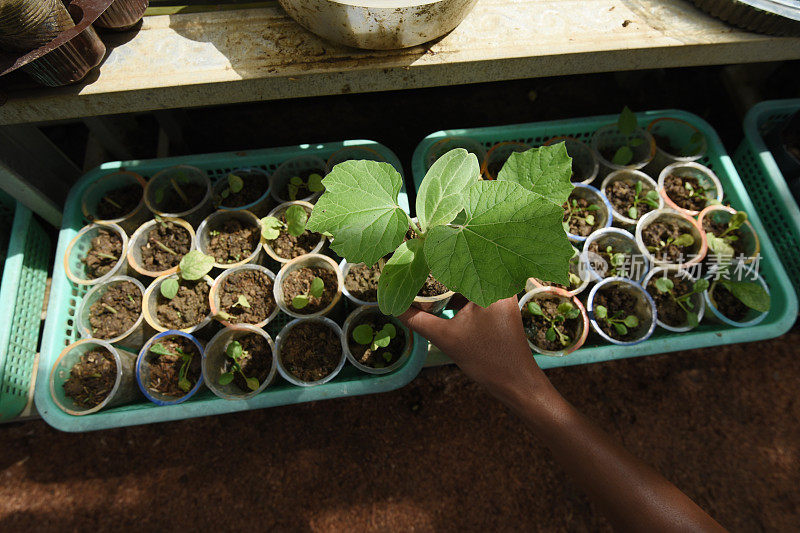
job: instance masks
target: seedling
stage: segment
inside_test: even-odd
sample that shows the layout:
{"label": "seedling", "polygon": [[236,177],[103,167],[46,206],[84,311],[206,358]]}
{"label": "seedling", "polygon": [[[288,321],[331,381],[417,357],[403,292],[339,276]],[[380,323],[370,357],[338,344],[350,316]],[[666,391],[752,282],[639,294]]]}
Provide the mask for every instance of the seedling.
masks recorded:
{"label": "seedling", "polygon": [[594,314],[595,318],[604,321],[616,330],[617,333],[621,336],[627,335],[629,331],[629,328],[636,328],[639,324],[639,319],[634,315],[625,315],[626,312],[619,310],[609,317],[607,307],[599,305],[594,308]]}
{"label": "seedling", "polygon": [[[114,314],[117,314],[117,310],[111,306],[105,303],[101,303],[101,306]],[[130,298],[130,295],[127,296]]]}
{"label": "seedling", "polygon": [[309,304],[311,296],[317,298],[321,297],[324,291],[324,283],[321,278],[315,277],[311,283],[308,291],[303,294],[294,296],[291,303],[292,307],[299,310],[304,308]]}
{"label": "seedling", "polygon": [[651,246],[647,246],[648,251],[657,254],[661,252],[666,248],[672,244],[679,247],[692,246],[695,241],[693,236],[688,233],[680,234],[676,237],[670,237],[665,240],[660,240],[657,245]]}
{"label": "seedling", "polygon": [[114,255],[101,252],[95,252],[95,255],[102,258],[114,261],[116,261],[118,258]]}
{"label": "seedling", "polygon": [[700,186],[699,188],[695,188],[692,184],[687,181],[684,182],[684,188],[689,192],[689,198],[699,198],[705,200],[707,205],[719,203],[715,197],[707,196],[707,194],[715,190],[713,186],[706,187]]}
{"label": "seedling", "polygon": [[239,307],[250,309],[251,307],[245,295],[239,295],[237,301],[230,307],[241,306]]}
{"label": "seedling", "polygon": [[179,347],[173,352],[168,349],[161,343],[155,343],[150,348],[150,352],[159,355],[167,355],[180,358],[182,362],[179,373],[178,387],[185,392],[190,392],[192,385],[187,376],[188,370],[194,354],[187,354]]}
{"label": "seedling", "polygon": [[221,191],[220,195],[223,200],[227,198],[232,194],[240,193],[244,186],[242,178],[235,174],[231,173],[227,177],[227,184],[226,188]]}
{"label": "seedling", "polygon": [[[393,324],[387,323],[379,330],[375,330],[368,324],[362,324],[353,329],[352,336],[353,340],[359,344],[367,346],[368,344],[374,353],[380,348],[386,348],[396,336],[396,329]],[[391,362],[392,356],[391,352],[386,351],[381,354],[386,363]]]}
{"label": "seedling", "polygon": [[618,117],[617,126],[619,131],[625,138],[624,144],[617,149],[612,159],[612,163],[619,166],[626,166],[630,164],[634,157],[634,153],[633,149],[641,145],[645,140],[633,136],[638,127],[638,120],[635,114],[626,106]]}
{"label": "seedling", "polygon": [[279,236],[281,230],[285,230],[292,236],[298,237],[305,232],[308,219],[308,215],[304,207],[300,205],[290,205],[284,214],[286,221],[285,223],[278,218],[270,216],[261,219],[261,227],[262,237],[266,240],[274,240]]}
{"label": "seedling", "polygon": [[695,281],[690,291],[680,296],[676,296],[674,290],[674,282],[667,277],[661,277],[655,280],[654,284],[659,293],[668,294],[671,298],[687,315],[687,322],[691,328],[697,327],[699,323],[697,314],[694,310],[694,305],[690,298],[695,294],[700,294],[709,288],[709,282],[702,278]]}
{"label": "seedling", "polygon": [[732,243],[738,240],[738,236],[734,234],[747,220],[747,214],[742,211],[738,211],[731,216],[725,229],[720,235],[716,235],[712,232],[706,232],[707,239],[709,248],[718,256],[723,257],[733,257],[735,253]]}
{"label": "seedling", "polygon": [[295,201],[301,189],[305,188],[310,192],[314,193],[323,191],[324,187],[322,183],[323,177],[317,173],[313,173],[308,176],[307,180],[303,180],[300,176],[295,176],[290,179],[287,187],[290,200]]}
{"label": "seedling", "polygon": [[569,302],[563,302],[558,305],[556,315],[551,317],[544,313],[539,304],[535,302],[529,302],[527,308],[531,315],[540,317],[549,323],[550,325],[545,334],[546,339],[551,342],[558,340],[561,345],[565,347],[570,345],[572,341],[569,335],[561,331],[564,322],[569,319],[576,319],[581,315],[580,310]]}
{"label": "seedling", "polygon": [[608,274],[610,278],[618,275],[618,270],[625,264],[626,260],[626,254],[621,252],[614,252],[612,246],[606,246],[606,253],[609,259],[609,265],[611,268]]}
{"label": "seedling", "polygon": [[655,190],[650,190],[643,196],[641,195],[643,188],[642,182],[637,180],[634,187],[635,189],[633,204],[628,210],[628,216],[632,219],[638,219],[640,212],[638,205],[645,204],[649,206],[653,209],[658,209],[659,205],[659,193]]}
{"label": "seedling", "polygon": [[570,234],[570,220],[581,220],[591,227],[596,223],[595,216],[591,213],[581,216],[578,212],[585,211],[589,211],[591,212],[600,210],[600,206],[595,204],[591,204],[585,208],[579,207],[577,199],[573,199],[566,203],[566,208],[567,220],[563,222],[563,226],[566,232]]}
{"label": "seedling", "polygon": [[568,276],[569,280],[569,286],[572,287],[577,287],[581,285],[582,281],[582,279],[576,274],[572,272],[569,272]]}
{"label": "seedling", "polygon": [[230,370],[221,374],[218,381],[220,385],[226,385],[232,382],[237,371],[245,380],[248,388],[253,391],[257,390],[260,385],[259,380],[254,377],[247,377],[242,370],[241,363],[242,358],[249,355],[247,351],[242,348],[241,344],[237,341],[231,341],[226,348],[226,354],[232,361]]}
{"label": "seedling", "polygon": [[725,288],[737,299],[743,304],[749,308],[762,313],[768,312],[770,308],[770,296],[761,284],[753,281],[738,281],[723,279],[717,279],[711,285],[709,291],[712,295],[717,283]]}
{"label": "seedling", "polygon": [[[186,281],[193,281],[201,279],[204,276],[213,268],[215,261],[213,257],[205,254],[197,250],[192,250],[182,257],[180,262],[177,277]],[[180,285],[178,278],[168,278],[161,283],[160,288],[161,295],[170,300],[177,295]]]}
{"label": "seedling", "polygon": [[182,200],[187,207],[190,203],[189,199],[178,183],[189,184],[190,180],[182,171],[176,178],[169,178],[169,184],[164,185],[155,191],[155,200],[158,205],[163,202],[167,188],[171,186]]}
{"label": "seedling", "polygon": [[[563,142],[511,154],[495,180],[481,181],[477,157],[460,147],[445,153],[431,166],[421,184],[415,201],[419,223],[413,222],[397,201],[403,178],[390,164],[372,161],[346,161],[337,165],[323,181],[325,190],[313,210],[307,226],[310,231],[332,234],[331,249],[351,263],[375,264],[381,257],[392,254],[382,271],[378,287],[378,304],[384,314],[399,315],[409,308],[430,273],[449,289],[484,307],[520,292],[529,277],[562,284],[568,283],[569,261],[574,252],[561,226],[563,207],[573,189],[571,181],[571,161]],[[416,234],[412,239],[404,239],[410,229]],[[535,240],[524,236],[536,235]]]}

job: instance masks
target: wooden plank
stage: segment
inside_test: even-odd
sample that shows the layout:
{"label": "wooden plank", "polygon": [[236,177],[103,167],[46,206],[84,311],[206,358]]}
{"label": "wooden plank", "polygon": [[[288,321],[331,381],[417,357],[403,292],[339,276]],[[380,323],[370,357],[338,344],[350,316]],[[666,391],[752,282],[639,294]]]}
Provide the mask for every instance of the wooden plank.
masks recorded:
{"label": "wooden plank", "polygon": [[10,90],[8,102],[0,108],[0,124],[34,122],[108,114],[356,92],[365,92],[606,71],[786,60],[800,58],[800,39],[771,37],[737,30],[705,14],[683,0],[482,0],[455,31],[433,44],[396,51],[363,51],[337,46],[317,38],[289,19],[276,3],[260,8],[146,17],[140,31],[132,39],[129,33],[111,37],[109,56],[91,81],[66,88]]}

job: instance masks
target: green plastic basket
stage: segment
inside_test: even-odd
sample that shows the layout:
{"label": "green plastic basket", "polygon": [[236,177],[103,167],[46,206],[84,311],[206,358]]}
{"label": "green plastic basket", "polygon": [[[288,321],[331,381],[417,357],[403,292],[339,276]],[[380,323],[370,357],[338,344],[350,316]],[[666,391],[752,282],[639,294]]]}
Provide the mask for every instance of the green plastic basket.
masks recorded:
{"label": "green plastic basket", "polygon": [[[696,329],[686,333],[674,334],[658,328],[648,340],[633,346],[617,346],[600,343],[591,335],[582,348],[564,357],[534,356],[542,368],[566,366],[734,343],[756,341],[776,337],[791,329],[797,314],[798,300],[776,251],[769,239],[757,211],[714,129],[700,117],[679,109],[638,113],[641,125],[661,117],[675,117],[689,122],[702,131],[708,142],[708,153],[699,162],[712,168],[722,182],[728,202],[736,208],[748,212],[751,221],[761,240],[761,253],[760,272],[770,287],[772,299],[771,310],[760,324],[745,328],[736,328],[704,322]],[[515,141],[537,146],[556,136],[570,136],[587,142],[595,130],[616,120],[615,115],[495,127],[440,131],[427,136],[415,149],[412,162],[412,172],[415,189],[418,189],[425,172],[425,155],[436,142],[447,137],[467,137],[480,141],[487,149],[498,142]],[[588,291],[580,295],[585,299]]]}
{"label": "green plastic basket", "polygon": [[24,409],[28,400],[40,331],[41,319],[51,244],[49,238],[38,222],[34,219],[30,210],[2,194],[0,198],[0,249],[4,252],[2,278],[0,285],[0,309],[4,309],[4,318],[0,324],[0,420],[4,421],[14,418]]}
{"label": "green plastic basket", "polygon": [[[403,367],[388,375],[368,375],[347,364],[339,375],[329,383],[313,387],[296,387],[279,378],[263,392],[249,400],[233,401],[221,399],[205,388],[184,403],[170,406],[158,406],[145,400],[83,416],[71,416],[60,410],[52,400],[49,388],[49,377],[52,366],[62,350],[77,339],[75,320],[76,309],[87,290],[70,283],[63,269],[62,260],[68,244],[86,222],[81,213],[80,203],[82,194],[90,184],[102,176],[123,169],[131,170],[148,177],[165,168],[180,164],[193,165],[206,171],[213,180],[223,177],[236,168],[259,167],[271,173],[285,160],[300,155],[314,155],[324,159],[343,147],[366,146],[380,153],[401,172],[402,167],[395,154],[383,145],[369,141],[349,141],[239,152],[232,152],[151,160],[107,163],[85,175],[72,189],[66,203],[58,242],[48,314],[43,337],[40,367],[35,394],[36,406],[44,420],[55,428],[66,431],[84,431],[197,417],[340,397],[389,391],[404,386],[419,373],[427,352],[427,342],[417,335],[411,357]],[[289,317],[280,313],[266,329],[273,337]],[[408,199],[404,188],[400,195],[400,205],[408,211]]]}
{"label": "green plastic basket", "polygon": [[735,153],[734,161],[750,196],[767,228],[767,232],[791,280],[798,295],[800,295],[800,226],[800,211],[772,154],[765,145],[763,137],[773,129],[782,125],[792,114],[800,109],[800,99],[761,102],[754,106],[747,114],[744,121],[744,129],[745,137]]}

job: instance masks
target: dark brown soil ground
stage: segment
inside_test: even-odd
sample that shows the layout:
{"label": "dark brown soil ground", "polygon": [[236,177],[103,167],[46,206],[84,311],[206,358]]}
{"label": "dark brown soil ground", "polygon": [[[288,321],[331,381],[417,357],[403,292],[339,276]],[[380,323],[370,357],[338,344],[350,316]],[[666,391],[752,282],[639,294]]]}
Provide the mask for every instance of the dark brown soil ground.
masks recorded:
{"label": "dark brown soil ground", "polygon": [[101,277],[109,272],[117,263],[122,253],[122,239],[116,232],[101,228],[95,237],[91,239],[91,246],[83,260],[86,266],[86,274],[89,279],[93,279]]}
{"label": "dark brown soil ground", "polygon": [[287,335],[285,343],[281,349],[280,356],[282,364],[287,371],[302,381],[311,382],[321,380],[333,372],[341,359],[342,349],[340,338],[332,328],[321,324],[308,322],[299,324],[291,329]]}
{"label": "dark brown soil ground", "polygon": [[210,312],[208,297],[210,289],[208,283],[202,279],[197,281],[179,281],[179,290],[174,298],[168,299],[159,293],[157,299],[157,320],[161,325],[170,329],[184,329],[197,325],[205,319]]}
{"label": "dark brown soil ground", "polygon": [[380,276],[380,268],[378,264],[371,267],[363,264],[351,265],[344,280],[345,286],[352,296],[363,301],[372,302],[377,301],[377,289]]}
{"label": "dark brown soil ground", "polygon": [[[653,222],[646,227],[642,232],[642,240],[646,246],[660,247],[660,242],[666,243],[670,238],[677,239],[682,233],[680,228],[675,224],[671,222]],[[664,261],[668,261],[674,263],[685,262],[691,259],[689,252],[693,245],[687,246],[681,246],[673,243],[670,243],[656,251],[650,250],[652,254],[657,260]]]}
{"label": "dark brown soil ground", "polygon": [[97,203],[95,215],[99,220],[110,220],[120,218],[134,210],[141,201],[143,193],[143,188],[139,185],[130,185],[132,186],[122,187],[110,191]]}
{"label": "dark brown soil ground", "polygon": [[93,336],[102,339],[110,339],[121,335],[133,326],[139,318],[142,308],[142,293],[134,283],[127,281],[121,281],[110,286],[96,302],[90,306],[89,315],[89,320]]}
{"label": "dark brown soil ground", "polygon": [[70,371],[70,376],[64,383],[64,390],[66,395],[74,400],[76,404],[86,409],[92,408],[102,403],[111,391],[116,380],[116,363],[113,356],[106,349],[98,348],[83,354]]}
{"label": "dark brown soil ground", "polygon": [[163,272],[179,264],[181,258],[191,250],[191,235],[186,229],[170,221],[163,221],[154,226],[148,233],[147,241],[141,248],[142,264],[150,272]]}
{"label": "dark brown soil ground", "polygon": [[[230,323],[243,323],[256,324],[266,319],[274,310],[276,306],[273,291],[273,281],[264,272],[249,269],[236,272],[226,277],[222,282],[219,293],[221,309],[231,315]],[[239,295],[245,296],[250,307],[238,306]]]}
{"label": "dark brown soil ground", "polygon": [[229,219],[212,230],[208,245],[209,254],[213,256],[218,264],[236,263],[247,259],[255,250],[259,243],[261,232],[257,225],[246,225],[235,219]]}
{"label": "dark brown soil ground", "polygon": [[[335,272],[327,268],[319,267],[302,267],[288,274],[283,280],[282,284],[283,296],[287,306],[291,306],[295,312],[305,315],[314,313],[327,307],[332,301],[338,292],[338,281]],[[308,294],[311,284],[316,276],[324,282],[324,287],[322,295],[318,297],[312,296]],[[309,296],[309,303],[301,309],[297,309],[292,306],[294,296],[305,295]]]}
{"label": "dark brown soil ground", "polygon": [[700,185],[698,179],[690,176],[677,176],[672,174],[667,176],[664,182],[664,187],[667,194],[678,206],[688,210],[699,211],[706,207],[707,202],[705,198],[696,196],[690,196],[690,191],[686,189],[685,184],[688,183],[699,193]]}

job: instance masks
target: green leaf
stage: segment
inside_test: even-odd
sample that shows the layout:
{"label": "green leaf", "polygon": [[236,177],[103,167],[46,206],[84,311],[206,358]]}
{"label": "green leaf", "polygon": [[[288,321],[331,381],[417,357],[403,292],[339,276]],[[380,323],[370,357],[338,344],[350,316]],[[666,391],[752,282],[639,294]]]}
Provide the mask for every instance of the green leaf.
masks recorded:
{"label": "green leaf", "polygon": [[542,310],[540,305],[538,303],[534,302],[529,302],[528,305],[528,310],[532,315],[537,316],[544,316],[543,310]]}
{"label": "green leaf", "polygon": [[260,384],[258,379],[254,377],[249,377],[251,378],[245,378],[246,383],[248,388],[253,391],[257,390],[259,388]]}
{"label": "green leaf", "polygon": [[747,221],[747,216],[746,212],[741,211],[737,211],[731,218],[729,221],[728,226],[731,231],[738,229]]}
{"label": "green leaf", "polygon": [[294,176],[289,180],[289,184],[299,187],[303,185],[304,181],[298,176]]}
{"label": "green leaf", "polygon": [[594,308],[594,314],[597,319],[603,319],[607,317],[607,308],[601,305],[599,305]]}
{"label": "green leaf", "polygon": [[261,219],[261,231],[262,237],[266,240],[274,240],[280,235],[280,231],[285,225],[276,217],[269,216]]}
{"label": "green leaf", "polygon": [[234,340],[227,345],[226,350],[226,355],[232,359],[237,360],[242,356],[243,350],[242,346],[239,342]]}
{"label": "green leaf", "polygon": [[151,346],[149,351],[155,354],[160,355],[177,355],[169,350],[161,343],[156,343]]}
{"label": "green leaf", "polygon": [[226,188],[220,194],[221,198],[224,199],[228,198],[230,195],[230,189]]}
{"label": "green leaf", "polygon": [[316,277],[312,280],[309,291],[310,296],[318,298],[322,296],[325,287],[322,278]]}
{"label": "green leaf", "polygon": [[198,250],[192,250],[182,257],[179,266],[180,274],[183,279],[192,281],[200,279],[208,273],[213,267],[215,261],[214,257],[205,254]]}
{"label": "green leaf", "polygon": [[233,372],[227,372],[222,374],[221,374],[218,380],[219,385],[226,385],[230,384],[233,380],[234,376]]}
{"label": "green leaf", "polygon": [[234,305],[238,305],[244,308],[251,308],[251,307],[245,295],[244,295],[239,294],[237,301]]}
{"label": "green leaf", "polygon": [[305,308],[309,302],[309,298],[305,295],[298,295],[293,298],[291,303],[294,308],[299,310]]}
{"label": "green leaf", "polygon": [[735,249],[723,238],[719,238],[711,232],[706,232],[708,247],[716,255],[720,258],[727,257],[729,258],[735,256]]}
{"label": "green leaf", "polygon": [[388,323],[383,326],[382,331],[384,331],[389,337],[391,339],[395,338],[396,334],[397,333],[396,328],[393,324],[389,323]]}
{"label": "green leaf", "polygon": [[671,291],[674,287],[674,283],[669,278],[665,277],[661,277],[656,279],[654,284],[657,290],[661,293],[667,293]]}
{"label": "green leaf", "polygon": [[228,182],[228,187],[232,193],[239,193],[243,189],[244,183],[241,177],[237,175],[230,173],[227,178]]}
{"label": "green leaf", "polygon": [[572,169],[572,160],[568,154],[564,141],[553,145],[540,147],[523,152],[513,152],[498,174],[497,180],[515,182],[534,194],[543,198],[561,208],[574,188],[571,181]]}
{"label": "green leaf", "polygon": [[621,253],[615,253],[611,255],[610,260],[612,266],[617,267],[624,265],[626,258],[625,254]]}
{"label": "green leaf", "polygon": [[719,280],[720,284],[727,289],[739,300],[745,305],[750,308],[763,313],[768,312],[770,308],[770,296],[759,283],[743,281],[723,280]]}
{"label": "green leaf", "polygon": [[290,234],[296,237],[298,237],[305,232],[306,224],[308,219],[308,215],[304,207],[300,205],[292,205],[285,211],[285,216],[287,223],[287,229]]}
{"label": "green leaf", "polygon": [[[299,191],[299,186],[293,183],[289,183],[287,186],[287,190],[289,197],[290,200],[293,201],[297,200],[297,195]],[[301,182],[302,184],[302,179]]]}
{"label": "green leaf", "polygon": [[172,300],[176,296],[179,289],[179,284],[178,280],[174,278],[164,280],[161,284],[160,288],[160,292],[166,299]]}
{"label": "green leaf", "polygon": [[595,223],[595,217],[592,215],[588,215],[585,217],[585,221],[588,225],[593,226]]}
{"label": "green leaf", "polygon": [[561,227],[563,211],[561,206],[510,181],[480,181],[468,187],[465,197],[466,217],[463,226],[438,226],[431,229],[424,244],[425,258],[435,278],[452,290],[459,292],[472,302],[484,307],[500,299],[509,297],[521,291],[527,279],[531,277],[562,284],[568,284],[569,261],[574,252]]}
{"label": "green leaf", "polygon": [[634,219],[638,218],[638,211],[636,207],[630,207],[628,211],[628,214],[629,218]]}
{"label": "green leaf", "polygon": [[480,173],[479,163],[475,155],[462,148],[457,148],[444,154],[430,167],[421,183],[416,200],[416,210],[421,229],[424,233],[429,227],[450,223],[463,208],[463,194],[467,186],[478,180]]}
{"label": "green leaf", "polygon": [[629,146],[633,147],[637,147],[644,143],[644,139],[640,138],[634,138],[630,140]]}
{"label": "green leaf", "polygon": [[388,347],[391,342],[392,338],[389,334],[385,329],[381,329],[380,331],[376,333],[373,343],[378,347],[384,347],[382,348]]}
{"label": "green leaf", "polygon": [[628,333],[628,329],[627,328],[624,324],[615,322],[612,324],[616,331],[620,336],[624,336]]}
{"label": "green leaf", "polygon": [[708,289],[709,285],[709,284],[708,280],[704,278],[700,278],[695,282],[693,286],[693,290],[696,292],[702,292]]}
{"label": "green leaf", "polygon": [[653,207],[657,207],[660,202],[660,196],[658,191],[651,189],[645,194],[645,199],[650,201],[648,203],[652,202],[651,205]]}
{"label": "green leaf", "polygon": [[319,199],[307,224],[308,229],[319,233],[328,232],[334,236],[331,248],[352,263],[375,264],[380,258],[396,249],[402,242],[410,224],[410,219],[398,204],[398,194],[402,185],[402,176],[388,163],[360,160],[351,160],[338,164],[323,181],[326,190]]}
{"label": "green leaf", "polygon": [[160,204],[164,201],[165,191],[163,187],[158,189],[155,192],[154,197],[156,204]]}
{"label": "green leaf", "polygon": [[578,318],[581,314],[580,310],[576,307],[574,307],[566,313],[566,318],[569,319],[574,319]]}
{"label": "green leaf", "polygon": [[635,184],[635,195],[638,197],[641,192],[642,192],[643,186],[641,181],[636,181]]}
{"label": "green leaf", "polygon": [[390,362],[392,358],[392,354],[388,352],[384,352],[382,355],[383,358],[387,363]]}
{"label": "green leaf", "polygon": [[353,329],[352,336],[355,341],[359,344],[364,345],[368,345],[373,341],[374,333],[372,327],[367,324],[361,324]]}
{"label": "green leaf", "polygon": [[638,125],[638,121],[636,115],[630,110],[628,106],[625,106],[620,115],[617,123],[619,131],[624,135],[631,135],[636,129]]}
{"label": "green leaf", "polygon": [[687,311],[687,320],[689,327],[694,328],[698,326],[699,324],[698,316],[696,312],[691,311]]}
{"label": "green leaf", "polygon": [[693,235],[686,233],[680,235],[672,242],[677,246],[685,247],[693,245],[695,241]]}
{"label": "green leaf", "polygon": [[563,315],[567,315],[574,307],[571,302],[561,302],[557,307],[557,312]]}
{"label": "green leaf", "polygon": [[189,392],[190,391],[192,387],[191,383],[186,377],[180,379],[178,383],[178,387],[185,392]]}
{"label": "green leaf", "polygon": [[401,244],[383,268],[378,283],[378,301],[381,312],[385,314],[398,316],[408,309],[430,273],[423,252],[423,241],[415,238]]}
{"label": "green leaf", "polygon": [[617,149],[612,159],[612,163],[618,166],[627,166],[632,160],[634,155],[632,149],[626,145],[624,145]]}
{"label": "green leaf", "polygon": [[320,174],[316,173],[311,173],[308,178],[307,188],[312,192],[320,192],[324,190],[324,186],[322,183],[323,178]]}
{"label": "green leaf", "polygon": [[639,323],[639,322],[638,318],[634,315],[630,315],[626,316],[623,322],[627,327],[632,328],[638,327]]}
{"label": "green leaf", "polygon": [[556,332],[553,326],[552,326],[546,330],[546,339],[551,342],[555,341],[556,337]]}

